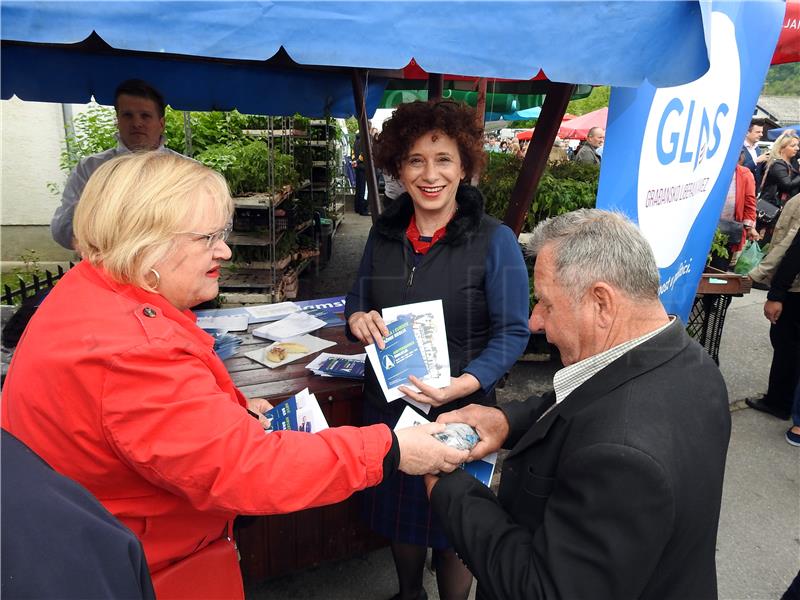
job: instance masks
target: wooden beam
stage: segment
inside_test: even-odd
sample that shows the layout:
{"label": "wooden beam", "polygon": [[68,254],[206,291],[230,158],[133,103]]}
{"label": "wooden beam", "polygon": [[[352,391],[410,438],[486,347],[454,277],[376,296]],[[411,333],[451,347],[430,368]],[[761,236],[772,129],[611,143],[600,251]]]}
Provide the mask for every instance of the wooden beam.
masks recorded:
{"label": "wooden beam", "polygon": [[372,140],[369,130],[369,122],[366,112],[364,89],[365,89],[362,71],[353,68],[352,75],[352,81],[356,113],[359,125],[359,134],[364,152],[366,181],[368,190],[370,212],[374,223],[382,211],[382,201],[379,196],[377,174],[374,163],[373,155]]}
{"label": "wooden beam", "polygon": [[[485,123],[486,94],[487,90],[487,82],[486,78],[479,78],[476,83],[477,96],[476,107],[476,120],[479,127],[483,130]],[[477,186],[479,182],[479,174],[474,174],[471,182],[473,186]]]}
{"label": "wooden beam", "polygon": [[443,74],[434,73],[430,73],[428,79],[428,96],[429,100],[437,100],[442,98],[443,94],[444,78]]}
{"label": "wooden beam", "polygon": [[510,199],[504,221],[518,236],[521,231],[540,180],[547,163],[547,160],[575,86],[571,84],[549,82],[546,97],[525,158]]}

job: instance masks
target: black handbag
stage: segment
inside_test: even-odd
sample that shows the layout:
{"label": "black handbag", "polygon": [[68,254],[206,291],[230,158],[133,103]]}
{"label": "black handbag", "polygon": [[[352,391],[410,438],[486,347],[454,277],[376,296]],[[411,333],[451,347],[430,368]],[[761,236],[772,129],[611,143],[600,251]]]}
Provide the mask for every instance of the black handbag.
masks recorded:
{"label": "black handbag", "polygon": [[737,244],[741,241],[741,236],[744,230],[744,223],[734,220],[720,219],[718,225],[720,233],[727,236],[729,244]]}
{"label": "black handbag", "polygon": [[781,207],[764,197],[764,189],[767,177],[771,164],[765,171],[762,180],[759,193],[757,197],[757,204],[756,208],[757,216],[757,228],[770,227],[774,226],[780,215]]}
{"label": "black handbag", "polygon": [[771,226],[775,224],[779,217],[781,212],[781,207],[777,206],[771,202],[763,198],[758,198],[756,209],[757,213],[757,218],[759,225],[767,226]]}

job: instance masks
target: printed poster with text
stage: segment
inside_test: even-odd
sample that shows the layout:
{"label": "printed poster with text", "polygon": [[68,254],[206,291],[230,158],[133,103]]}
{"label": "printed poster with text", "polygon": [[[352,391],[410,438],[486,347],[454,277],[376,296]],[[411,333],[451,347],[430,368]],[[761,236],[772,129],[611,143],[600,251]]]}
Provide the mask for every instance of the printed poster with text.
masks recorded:
{"label": "printed poster with text", "polygon": [[[637,88],[614,88],[612,92],[597,204],[598,208],[622,211],[636,222],[652,246],[661,278],[660,297],[668,312],[687,320],[726,195],[730,186],[738,156],[781,29],[785,5],[781,0],[767,0],[762,2],[712,2],[707,24],[710,70],[700,78],[684,85],[666,88],[655,88],[647,82]],[[665,55],[664,60],[679,59]]]}

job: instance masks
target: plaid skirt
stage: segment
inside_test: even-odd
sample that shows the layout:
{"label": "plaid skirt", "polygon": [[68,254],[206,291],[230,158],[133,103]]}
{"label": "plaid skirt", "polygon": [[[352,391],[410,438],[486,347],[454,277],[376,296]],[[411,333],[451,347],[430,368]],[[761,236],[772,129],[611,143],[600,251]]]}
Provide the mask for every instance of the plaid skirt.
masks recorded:
{"label": "plaid skirt", "polygon": [[[361,517],[373,531],[395,542],[431,547],[440,550],[452,547],[437,517],[432,511],[426,492],[422,476],[410,476],[398,471],[391,477],[383,481],[378,486],[361,491]],[[365,402],[363,406],[364,425],[384,423],[393,429],[398,416],[382,412]]]}

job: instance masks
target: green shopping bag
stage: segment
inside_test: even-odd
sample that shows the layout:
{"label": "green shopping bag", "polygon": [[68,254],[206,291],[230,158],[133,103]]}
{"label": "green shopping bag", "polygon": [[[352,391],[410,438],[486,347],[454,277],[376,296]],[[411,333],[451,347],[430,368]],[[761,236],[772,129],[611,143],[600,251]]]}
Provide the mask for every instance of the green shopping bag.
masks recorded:
{"label": "green shopping bag", "polygon": [[746,244],[738,259],[734,268],[734,272],[741,275],[746,275],[757,266],[763,258],[764,254],[760,246],[757,242],[750,240]]}

